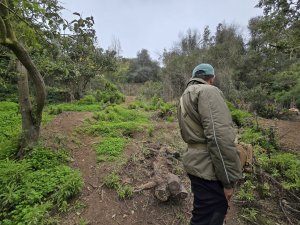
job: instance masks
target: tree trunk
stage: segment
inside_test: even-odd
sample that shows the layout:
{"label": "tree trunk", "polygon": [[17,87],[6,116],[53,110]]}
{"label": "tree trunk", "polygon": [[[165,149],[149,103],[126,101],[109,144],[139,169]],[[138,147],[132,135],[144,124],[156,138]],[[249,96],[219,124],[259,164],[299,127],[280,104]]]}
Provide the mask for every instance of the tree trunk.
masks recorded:
{"label": "tree trunk", "polygon": [[20,62],[21,61],[17,61],[17,65],[18,79],[18,87],[19,101],[22,120],[22,134],[19,146],[19,151],[17,155],[18,158],[22,158],[24,156],[25,152],[25,148],[31,148],[33,143],[34,143],[38,140],[39,134],[39,126],[36,126],[35,121],[32,115],[32,106],[30,101],[29,88],[27,72],[26,70]]}
{"label": "tree trunk", "polygon": [[[16,37],[12,26],[10,20],[14,15],[11,15],[8,7],[7,0],[2,0],[0,6],[0,44],[10,49],[16,56],[21,63],[26,69],[28,73],[24,72],[24,70],[20,64],[16,67],[21,71],[18,83],[19,91],[19,97],[22,119],[22,135],[18,157],[22,158],[24,155],[26,147],[31,147],[33,143],[37,141],[39,134],[40,126],[42,118],[42,113],[45,102],[46,95],[45,86],[44,82],[42,77],[25,48],[19,42]],[[28,77],[32,80],[35,90],[35,101],[36,105],[33,109],[30,102],[29,93]]]}

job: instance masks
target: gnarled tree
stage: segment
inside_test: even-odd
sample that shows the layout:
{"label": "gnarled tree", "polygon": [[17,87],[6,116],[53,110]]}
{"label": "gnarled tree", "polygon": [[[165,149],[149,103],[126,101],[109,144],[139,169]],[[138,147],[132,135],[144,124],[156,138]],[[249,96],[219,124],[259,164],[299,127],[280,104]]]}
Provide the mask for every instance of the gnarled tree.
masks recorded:
{"label": "gnarled tree", "polygon": [[[16,15],[14,12],[13,7],[14,2],[10,0],[0,0],[0,44],[10,49],[15,55],[19,61],[17,67],[19,71],[19,80],[18,84],[19,92],[19,100],[21,112],[22,120],[22,134],[20,144],[20,148],[17,157],[23,157],[27,147],[31,147],[33,143],[37,141],[39,136],[40,130],[40,126],[42,118],[42,113],[45,102],[46,93],[45,89],[45,85],[42,77],[39,71],[33,62],[29,54],[17,38],[14,30],[11,21]],[[35,89],[35,102],[36,106],[34,108],[30,100],[29,91],[28,78],[31,79]],[[25,69],[22,68],[24,65]]]}

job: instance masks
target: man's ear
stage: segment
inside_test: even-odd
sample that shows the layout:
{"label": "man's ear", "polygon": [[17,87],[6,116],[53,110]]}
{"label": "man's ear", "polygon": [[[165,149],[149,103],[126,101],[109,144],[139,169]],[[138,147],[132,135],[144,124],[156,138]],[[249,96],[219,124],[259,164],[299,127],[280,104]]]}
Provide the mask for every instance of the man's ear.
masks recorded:
{"label": "man's ear", "polygon": [[212,78],[208,80],[208,83],[212,85],[213,84],[215,80],[215,76],[212,77]]}

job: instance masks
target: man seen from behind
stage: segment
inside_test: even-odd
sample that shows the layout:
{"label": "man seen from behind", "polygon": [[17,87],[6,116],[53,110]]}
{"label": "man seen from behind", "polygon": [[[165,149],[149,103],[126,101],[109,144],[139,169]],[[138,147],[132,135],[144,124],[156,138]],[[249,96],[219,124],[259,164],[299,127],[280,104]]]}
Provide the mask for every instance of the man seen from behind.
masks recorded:
{"label": "man seen from behind", "polygon": [[231,116],[221,91],[216,87],[212,85],[215,78],[214,68],[209,64],[200,64],[193,69],[192,77],[188,83],[186,88],[180,99],[180,104],[178,114],[179,124],[182,137],[189,147],[183,156],[183,163],[186,171],[191,181],[191,186],[194,197],[191,225],[222,225],[228,208],[228,202],[233,194],[235,184],[242,175],[240,162],[237,150],[234,143],[235,137]]}

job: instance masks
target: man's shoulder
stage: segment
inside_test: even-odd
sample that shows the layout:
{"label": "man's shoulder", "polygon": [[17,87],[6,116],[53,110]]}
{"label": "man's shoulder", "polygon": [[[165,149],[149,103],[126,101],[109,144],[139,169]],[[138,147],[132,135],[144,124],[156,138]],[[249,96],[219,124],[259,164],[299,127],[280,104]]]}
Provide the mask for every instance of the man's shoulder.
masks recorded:
{"label": "man's shoulder", "polygon": [[201,92],[214,93],[222,93],[220,89],[217,87],[212,85],[204,84],[203,85],[199,85],[199,87],[197,87],[197,90]]}
{"label": "man's shoulder", "polygon": [[203,95],[204,93],[211,94],[222,94],[221,90],[217,87],[212,85],[206,84],[194,84],[187,87],[183,94],[184,95],[188,93],[190,93],[198,95],[202,93]]}

